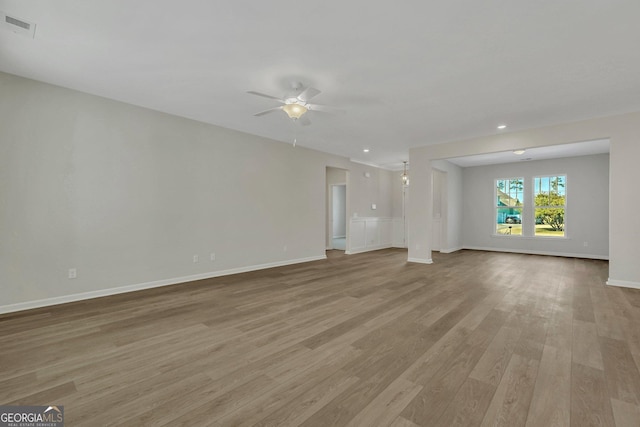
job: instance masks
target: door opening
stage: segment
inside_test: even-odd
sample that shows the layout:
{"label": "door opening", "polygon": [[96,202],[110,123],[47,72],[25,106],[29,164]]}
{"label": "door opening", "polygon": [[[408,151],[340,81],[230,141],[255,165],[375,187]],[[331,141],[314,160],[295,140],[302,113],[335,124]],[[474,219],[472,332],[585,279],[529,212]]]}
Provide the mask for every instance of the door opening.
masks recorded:
{"label": "door opening", "polygon": [[331,185],[332,191],[332,237],[332,243],[331,245],[332,249],[342,250],[346,250],[346,185],[344,184]]}
{"label": "door opening", "polygon": [[340,168],[326,167],[326,249],[329,250],[335,249],[336,250],[346,251],[349,246],[349,224],[347,220],[348,202],[347,187],[348,171]]}
{"label": "door opening", "polygon": [[447,247],[447,214],[446,197],[447,173],[433,168],[432,177],[432,194],[433,198],[432,209],[432,242],[431,249],[434,251],[440,251]]}

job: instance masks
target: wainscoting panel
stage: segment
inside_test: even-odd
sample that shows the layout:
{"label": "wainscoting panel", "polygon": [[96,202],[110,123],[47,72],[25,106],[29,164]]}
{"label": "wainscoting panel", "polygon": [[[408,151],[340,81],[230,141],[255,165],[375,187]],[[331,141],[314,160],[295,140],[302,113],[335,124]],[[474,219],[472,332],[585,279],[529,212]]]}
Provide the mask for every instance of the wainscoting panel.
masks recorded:
{"label": "wainscoting panel", "polygon": [[393,218],[361,217],[360,218],[351,218],[349,231],[350,235],[350,248],[346,253],[351,254],[375,250],[392,247],[394,240]]}

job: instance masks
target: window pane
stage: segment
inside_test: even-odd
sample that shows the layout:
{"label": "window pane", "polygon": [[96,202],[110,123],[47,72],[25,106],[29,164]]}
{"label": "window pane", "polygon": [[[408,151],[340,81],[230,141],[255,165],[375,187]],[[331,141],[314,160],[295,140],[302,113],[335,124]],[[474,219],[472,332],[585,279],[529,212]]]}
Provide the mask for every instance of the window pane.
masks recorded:
{"label": "window pane", "polygon": [[523,179],[519,178],[514,179],[507,179],[497,180],[497,185],[496,192],[497,190],[496,205],[497,207],[508,206],[522,206],[523,194],[524,187],[523,183]]}
{"label": "window pane", "polygon": [[508,195],[505,191],[507,187],[506,181],[504,180],[497,180],[497,184],[496,191],[497,189],[496,206],[498,207],[502,206],[506,206],[506,201],[508,197]]}
{"label": "window pane", "polygon": [[496,225],[496,234],[507,235],[522,235],[522,223],[521,225],[522,212],[522,208],[504,207],[497,208]]}
{"label": "window pane", "polygon": [[535,196],[542,195],[548,195],[550,186],[549,183],[549,177],[536,177],[534,180],[534,186]]}
{"label": "window pane", "polygon": [[564,237],[564,215],[565,211],[564,208],[535,208],[535,215],[536,222],[535,229],[535,236],[557,236]]}
{"label": "window pane", "polygon": [[550,182],[549,202],[548,205],[551,206],[565,206],[565,193],[564,176],[558,176],[556,177],[551,177]]}

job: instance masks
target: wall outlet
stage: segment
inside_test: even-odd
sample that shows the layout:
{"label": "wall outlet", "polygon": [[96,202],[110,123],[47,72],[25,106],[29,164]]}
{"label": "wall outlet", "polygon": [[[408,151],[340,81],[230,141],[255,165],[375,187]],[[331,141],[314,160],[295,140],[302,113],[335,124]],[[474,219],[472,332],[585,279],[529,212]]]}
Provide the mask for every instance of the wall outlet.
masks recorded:
{"label": "wall outlet", "polygon": [[73,279],[77,278],[77,272],[76,268],[70,268],[68,271],[68,277],[69,279]]}
{"label": "wall outlet", "polygon": [[283,250],[285,252],[287,252],[288,248],[287,249],[287,245],[284,245]]}
{"label": "wall outlet", "polygon": [[588,247],[588,242],[585,241],[583,244],[584,247]]}
{"label": "wall outlet", "polygon": [[197,255],[193,255],[193,263],[195,263],[199,262],[199,256]]}
{"label": "wall outlet", "polygon": [[216,260],[216,257],[215,252],[212,252],[210,255],[210,261],[212,261],[212,262]]}
{"label": "wall outlet", "polygon": [[372,204],[371,207],[372,210],[376,210],[377,209],[377,205],[376,204]]}

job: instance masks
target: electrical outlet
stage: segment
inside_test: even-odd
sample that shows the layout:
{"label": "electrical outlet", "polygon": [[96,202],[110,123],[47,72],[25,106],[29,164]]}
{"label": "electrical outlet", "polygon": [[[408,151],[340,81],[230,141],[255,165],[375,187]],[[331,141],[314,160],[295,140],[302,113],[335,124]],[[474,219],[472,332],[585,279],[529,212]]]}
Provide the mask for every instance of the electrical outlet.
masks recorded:
{"label": "electrical outlet", "polygon": [[286,244],[285,246],[284,244],[283,251],[286,252],[287,252],[287,248],[288,249]]}
{"label": "electrical outlet", "polygon": [[193,255],[193,263],[195,263],[199,262],[199,256],[197,255]]}
{"label": "electrical outlet", "polygon": [[210,261],[212,261],[212,262],[216,260],[216,256],[214,252],[213,251],[210,255]]}
{"label": "electrical outlet", "polygon": [[69,279],[73,279],[77,278],[77,272],[76,268],[70,268],[68,271],[68,277]]}
{"label": "electrical outlet", "polygon": [[584,241],[586,242],[583,243],[584,247],[588,247],[588,242]]}

